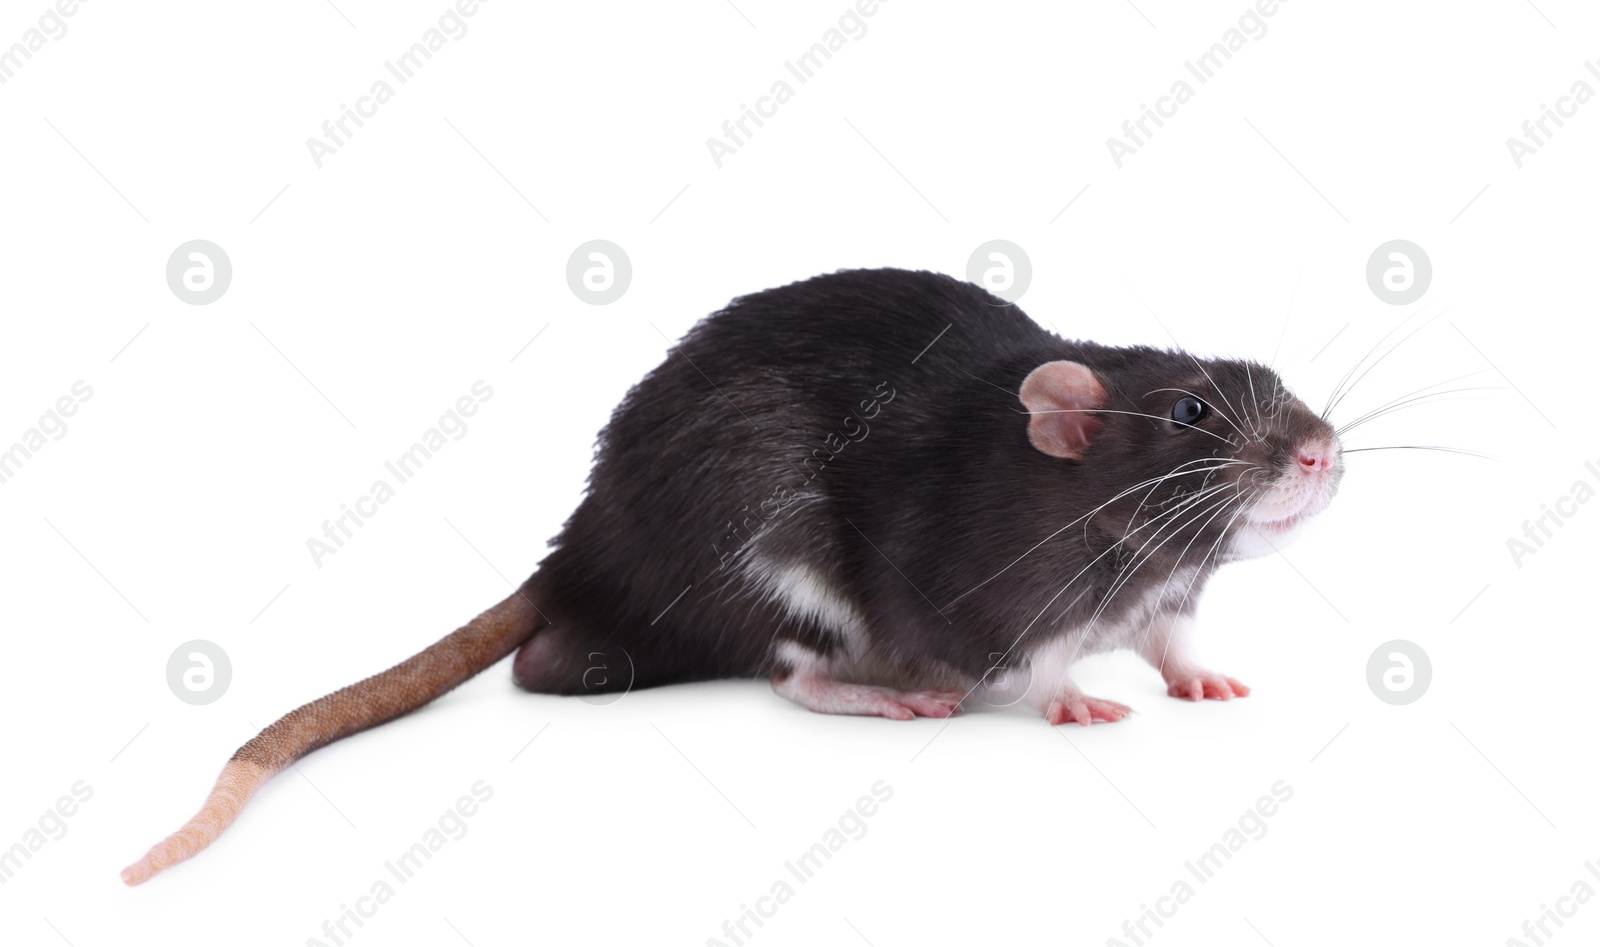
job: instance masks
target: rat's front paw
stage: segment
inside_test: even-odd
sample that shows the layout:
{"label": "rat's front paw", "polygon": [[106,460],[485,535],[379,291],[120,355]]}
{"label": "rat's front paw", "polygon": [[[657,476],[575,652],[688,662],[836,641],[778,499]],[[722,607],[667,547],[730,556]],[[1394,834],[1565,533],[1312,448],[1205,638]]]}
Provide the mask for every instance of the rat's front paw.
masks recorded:
{"label": "rat's front paw", "polygon": [[1228,700],[1249,695],[1251,689],[1233,678],[1207,671],[1198,671],[1168,676],[1168,696],[1194,701],[1205,699]]}
{"label": "rat's front paw", "polygon": [[1075,694],[1066,694],[1054,698],[1048,705],[1045,711],[1046,721],[1053,726],[1071,721],[1086,726],[1096,721],[1111,722],[1119,721],[1132,712],[1131,708],[1117,702]]}

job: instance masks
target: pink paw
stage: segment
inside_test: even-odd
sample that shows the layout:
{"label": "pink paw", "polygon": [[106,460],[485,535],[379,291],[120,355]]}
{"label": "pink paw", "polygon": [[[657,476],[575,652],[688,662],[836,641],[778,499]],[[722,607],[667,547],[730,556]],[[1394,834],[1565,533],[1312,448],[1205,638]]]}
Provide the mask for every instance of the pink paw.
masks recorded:
{"label": "pink paw", "polygon": [[857,693],[846,698],[846,702],[856,705],[859,713],[901,720],[910,720],[916,717],[947,718],[959,712],[964,692],[957,690],[927,690],[903,692],[881,687],[861,687]]}
{"label": "pink paw", "polygon": [[1071,721],[1087,727],[1095,721],[1116,722],[1132,712],[1131,708],[1117,702],[1075,694],[1068,694],[1054,698],[1045,710],[1045,718],[1050,725],[1055,726]]}
{"label": "pink paw", "polygon": [[815,712],[834,714],[877,716],[901,720],[910,720],[918,716],[945,718],[956,714],[965,695],[964,691],[949,689],[928,689],[912,691],[901,691],[887,687],[843,682],[814,669],[789,674],[774,680],[774,688],[778,693]]}
{"label": "pink paw", "polygon": [[1244,697],[1249,695],[1251,689],[1233,678],[1211,672],[1201,671],[1169,678],[1168,695],[1196,702],[1204,699],[1229,700],[1235,697]]}

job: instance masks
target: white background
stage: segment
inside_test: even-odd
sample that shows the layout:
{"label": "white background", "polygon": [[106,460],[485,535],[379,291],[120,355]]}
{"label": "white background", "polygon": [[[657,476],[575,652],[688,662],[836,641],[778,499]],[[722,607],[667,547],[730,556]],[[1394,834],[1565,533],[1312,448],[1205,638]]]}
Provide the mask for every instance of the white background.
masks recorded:
{"label": "white background", "polygon": [[[3,176],[0,446],[19,436],[80,378],[95,394],[0,491],[5,623],[0,847],[14,843],[79,779],[94,795],[0,890],[0,940],[20,944],[303,944],[370,887],[478,779],[494,798],[346,944],[707,943],[878,779],[895,795],[747,944],[1105,943],[1158,897],[1278,779],[1295,796],[1148,944],[1503,944],[1600,860],[1592,767],[1596,503],[1518,567],[1505,544],[1600,461],[1594,417],[1597,103],[1587,104],[1518,170],[1504,143],[1600,60],[1600,15],[1572,0],[1410,4],[1290,2],[1204,87],[1182,69],[1244,14],[1247,2],[889,4],[719,170],[704,145],[846,11],[845,0],[531,5],[491,2],[319,170],[304,145],[446,11],[446,2],[309,1],[244,12],[222,4],[119,5],[96,0],[0,88]],[[1497,460],[1419,451],[1354,453],[1337,502],[1294,548],[1222,571],[1201,608],[1201,645],[1213,665],[1256,688],[1249,700],[1195,705],[1167,698],[1156,675],[1129,654],[1093,660],[1079,682],[1140,712],[1118,725],[1054,729],[1019,711],[913,723],[811,715],[750,681],[635,692],[610,707],[516,691],[502,664],[420,714],[314,754],[270,783],[212,850],[134,890],[116,872],[191,814],[231,751],[278,714],[410,655],[501,597],[532,568],[580,496],[594,435],[622,395],[694,321],[736,295],[845,267],[895,265],[963,273],[974,247],[996,237],[1022,245],[1035,270],[1022,307],[1066,335],[1271,359],[1316,408],[1342,374],[1402,320],[1428,324],[1360,383],[1339,419],[1437,381],[1493,387],[1360,428],[1346,445],[1438,444],[1485,451]],[[316,568],[305,544],[480,378],[495,390],[477,417],[343,549]],[[196,237],[216,241],[233,260],[233,285],[214,305],[185,305],[163,279],[172,249]],[[1366,286],[1366,257],[1390,238],[1413,239],[1432,257],[1434,282],[1417,304],[1392,306]],[[634,282],[618,303],[592,307],[567,288],[567,255],[593,237],[626,249]],[[168,654],[200,637],[231,655],[232,687],[206,707],[179,702],[165,683]],[[1368,690],[1368,656],[1400,637],[1431,655],[1434,681],[1418,703],[1391,707]],[[1120,171],[1104,141],[1182,77],[1196,94]],[[7,0],[0,44],[21,40],[46,2]],[[1556,935],[1558,944],[1600,937],[1600,907],[1587,904]]]}

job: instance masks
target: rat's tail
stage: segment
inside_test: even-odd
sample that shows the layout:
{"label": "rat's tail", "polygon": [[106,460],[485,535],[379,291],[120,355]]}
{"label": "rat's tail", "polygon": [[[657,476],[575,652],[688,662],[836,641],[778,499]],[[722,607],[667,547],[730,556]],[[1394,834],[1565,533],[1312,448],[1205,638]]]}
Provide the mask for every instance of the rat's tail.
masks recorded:
{"label": "rat's tail", "polygon": [[202,851],[230,825],[253,794],[271,776],[317,748],[388,721],[429,703],[498,661],[530,638],[544,624],[541,615],[524,593],[526,586],[420,653],[383,672],[304,705],[276,721],[244,745],[231,757],[199,812],[177,831],[152,848],[141,860],[123,870],[120,877],[129,885],[141,884],[155,874]]}

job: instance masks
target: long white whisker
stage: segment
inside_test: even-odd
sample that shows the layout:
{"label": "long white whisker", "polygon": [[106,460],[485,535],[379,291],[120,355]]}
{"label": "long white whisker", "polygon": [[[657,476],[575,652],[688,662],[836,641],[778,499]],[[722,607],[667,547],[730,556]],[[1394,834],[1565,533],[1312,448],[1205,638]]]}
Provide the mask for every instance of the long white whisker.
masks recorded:
{"label": "long white whisker", "polygon": [[[1216,391],[1227,407],[1237,416],[1238,412],[1226,395],[1225,391],[1214,379],[1198,358],[1190,354],[1191,359]],[[1218,414],[1234,428],[1242,438],[1249,439],[1229,414],[1218,409]],[[1202,402],[1208,399],[1201,398]]]}
{"label": "long white whisker", "polygon": [[1178,534],[1179,530],[1191,524],[1207,513],[1211,513],[1179,555],[1178,560],[1180,565],[1183,554],[1214,519],[1240,498],[1241,494],[1236,492],[1233,496],[1225,497],[1219,502],[1207,507],[1194,517],[1172,530],[1165,539],[1129,569],[1125,571],[1103,597],[1095,612],[1087,623],[1078,630],[1078,641],[1065,663],[1069,667],[1086,640],[1090,631],[1113,599],[1115,595],[1138,570],[1153,557],[1155,552]]}
{"label": "long white whisker", "polygon": [[1039,411],[1021,411],[1017,413],[1029,414],[1080,413],[1103,414],[1118,414],[1150,418],[1160,422],[1169,422],[1191,428],[1196,431],[1207,434],[1225,442],[1230,443],[1228,439],[1192,425],[1184,424],[1173,419],[1147,413],[1106,409],[1048,409]]}
{"label": "long white whisker", "polygon": [[1262,440],[1261,433],[1261,420],[1259,412],[1259,404],[1253,382],[1253,372],[1250,365],[1246,363],[1247,380],[1249,385],[1250,397],[1250,405],[1255,407],[1256,412],[1255,419],[1252,425],[1252,436],[1258,443]]}
{"label": "long white whisker", "polygon": [[1424,310],[1420,309],[1408,315],[1376,342],[1370,350],[1366,353],[1343,375],[1330,394],[1328,401],[1320,415],[1324,419],[1331,412],[1334,398],[1338,396],[1350,379],[1373,354],[1392,336]]}
{"label": "long white whisker", "polygon": [[[1237,414],[1237,409],[1234,409],[1224,390],[1215,380],[1199,359],[1190,353],[1184,352],[1192,361],[1223,400],[1225,404]],[[1227,414],[1219,410],[1218,412],[1234,429],[1240,433],[1241,437],[1245,437],[1243,431],[1229,418]],[[1199,399],[1204,401],[1207,399]]]}
{"label": "long white whisker", "polygon": [[[1094,557],[1066,582],[1019,634],[994,663],[998,667],[1012,652],[1035,623],[1047,613],[1055,603],[1074,583],[1091,569],[1098,561],[1117,549],[1126,540],[1118,540]],[[969,697],[982,683],[981,679],[967,690],[962,699]],[[1079,599],[1090,590],[1086,589],[1079,595]]]}
{"label": "long white whisker", "polygon": [[[1180,502],[1175,509],[1180,511],[1204,498],[1230,486],[1229,482],[1204,487],[1190,494],[1179,496]],[[1131,516],[1124,531],[1124,539],[1128,535],[1145,503],[1149,497],[1148,493]],[[1166,516],[1170,511],[1165,511],[1158,516]]]}
{"label": "long white whisker", "polygon": [[[1100,603],[1087,623],[1077,629],[1078,639],[1071,653],[1063,664],[1063,673],[1067,673],[1094,625],[1117,593],[1140,567],[1151,559],[1154,554],[1167,540],[1165,539],[1142,558],[1120,569],[1117,578],[1110,589],[1102,597]],[[1226,497],[1217,503],[1202,510],[1191,519],[1173,528],[1167,539],[1177,535],[1178,531],[1211,512],[1213,518],[1237,497]],[[1201,531],[1205,530],[1202,524]]]}
{"label": "long white whisker", "polygon": [[[1176,477],[1198,474],[1204,474],[1200,489],[1205,487],[1211,475],[1217,471],[1232,466],[1240,466],[1249,465],[1248,461],[1232,458],[1218,458],[1213,456],[1184,462],[1156,481],[1136,508],[1130,519],[1130,526],[1138,512],[1154,493],[1161,483]],[[1210,465],[1189,470],[1182,469],[1192,464],[1208,464]]]}
{"label": "long white whisker", "polygon": [[[1204,477],[1201,488],[1195,494],[1180,494],[1175,498],[1188,501],[1181,504],[1176,508],[1180,510],[1198,498],[1197,494],[1209,492],[1206,488],[1205,481],[1218,470],[1233,466],[1248,465],[1246,461],[1228,458],[1205,458],[1198,461],[1186,462],[1164,477],[1148,491],[1136,506],[1124,529],[1123,539],[1127,538],[1133,528],[1138,515],[1150,497],[1161,483],[1178,476],[1184,476],[1203,473]],[[1185,471],[1181,469],[1192,463],[1218,461],[1211,466]],[[1085,543],[1088,543],[1087,529],[1088,523],[1084,523]],[[1169,514],[1162,513],[1154,519],[1159,519]],[[1103,509],[1108,503],[1097,509]],[[1170,501],[1163,499],[1163,504]]]}
{"label": "long white whisker", "polygon": [[1436,388],[1476,375],[1488,373],[1495,370],[1486,368],[1469,372],[1422,387],[1399,397],[1407,397],[1425,392],[1431,389]]}
{"label": "long white whisker", "polygon": [[1280,336],[1275,346],[1273,354],[1268,363],[1268,368],[1275,368],[1277,358],[1281,351],[1282,342],[1286,336],[1288,326],[1291,320],[1294,302],[1297,296],[1299,283],[1304,274],[1302,269],[1291,292],[1291,297],[1282,327],[1280,331]]}
{"label": "long white whisker", "polygon": [[1465,373],[1461,375],[1425,386],[1391,400],[1379,406],[1380,409],[1403,399],[1423,394],[1433,389],[1470,377],[1492,371],[1492,369],[1481,369],[1471,372]]}
{"label": "long white whisker", "polygon": [[[1192,594],[1195,584],[1203,573],[1206,563],[1216,552],[1239,518],[1247,512],[1256,494],[1252,493],[1240,506],[1201,561],[1185,589],[1184,596],[1173,613],[1180,614]],[[1171,642],[1170,635],[1164,643],[1161,659],[1157,666],[1158,671],[1163,672],[1166,655]],[[1151,620],[1140,643],[1141,648],[1154,624],[1157,615],[1153,614]],[[1164,598],[1166,586],[1164,583],[1161,595],[1157,598],[1158,603]],[[1176,570],[1176,564],[1168,579],[1169,583]]]}
{"label": "long white whisker", "polygon": [[1069,588],[1102,558],[1119,548],[1127,540],[1119,539],[1095,556],[1070,578],[1067,582],[1045,605],[1043,609],[1028,624],[1001,655],[1000,660],[1004,660],[1014,650],[1016,646],[1039,619],[1043,617],[1060,597]]}
{"label": "long white whisker", "polygon": [[[1178,350],[1189,357],[1195,364],[1206,378],[1221,395],[1223,390],[1216,383],[1199,359],[1193,355],[1185,351],[1174,335],[1157,313],[1149,305],[1124,278],[1124,283],[1127,284],[1130,291],[1140,302],[1157,322],[1171,339]],[[1226,400],[1225,393],[1222,397]],[[1237,431],[1237,425],[1233,425]],[[1243,437],[1243,431],[1239,432]],[[1225,413],[1223,418],[1227,419]],[[1218,414],[1223,414],[1219,410]],[[1231,419],[1228,423],[1232,424]]]}
{"label": "long white whisker", "polygon": [[1370,451],[1389,450],[1426,450],[1462,454],[1476,457],[1487,460],[1499,460],[1492,455],[1469,449],[1427,445],[1395,445],[1391,446],[1350,448],[1341,451],[1345,454]]}
{"label": "long white whisker", "polygon": [[[958,596],[945,607],[949,608],[974,591],[989,583],[1055,537],[1080,522],[1086,521],[1117,500],[1147,486],[1158,485],[1165,480],[1197,471],[1180,471],[1181,467],[1197,461],[1189,461],[1165,475],[1146,480],[1127,488],[1093,509],[1052,532],[992,576]],[[1201,462],[1216,460],[1216,458],[1204,458]],[[1219,466],[1242,462],[1230,461]]]}
{"label": "long white whisker", "polygon": [[[1236,489],[1234,494],[1208,506],[1194,517],[1175,527],[1128,571],[1118,578],[1084,629],[1091,627],[1116,593],[1144,563],[1148,562],[1161,547],[1178,535],[1179,531],[1195,522],[1208,511],[1216,510],[1199,528],[1196,533],[1180,552],[1178,557],[1180,565],[1183,555],[1209,524],[1228,505],[1240,499],[1242,493]],[[1141,545],[1139,552],[1144,553],[1146,548]]]}
{"label": "long white whisker", "polygon": [[1424,322],[1392,346],[1378,358],[1350,383],[1349,387],[1330,404],[1324,413],[1324,418],[1339,406],[1342,400],[1355,390],[1356,386],[1374,369],[1403,345],[1407,341],[1448,311],[1451,307],[1446,307]]}
{"label": "long white whisker", "polygon": [[[1207,399],[1187,389],[1175,388],[1158,388],[1146,393],[1146,395],[1161,392],[1172,392],[1185,394],[1211,405],[1218,415],[1225,421],[1246,441],[1251,440],[1250,436],[1245,434],[1243,430],[1229,417],[1227,413],[1218,408]],[[1211,382],[1215,388],[1215,382]],[[1220,386],[1217,390],[1221,392]]]}
{"label": "long white whisker", "polygon": [[1400,410],[1436,403],[1459,400],[1471,400],[1451,398],[1445,396],[1477,391],[1492,390],[1505,390],[1504,386],[1475,386],[1428,393],[1404,399],[1397,399],[1366,413],[1336,429],[1336,435],[1342,437],[1347,432],[1364,424]]}

